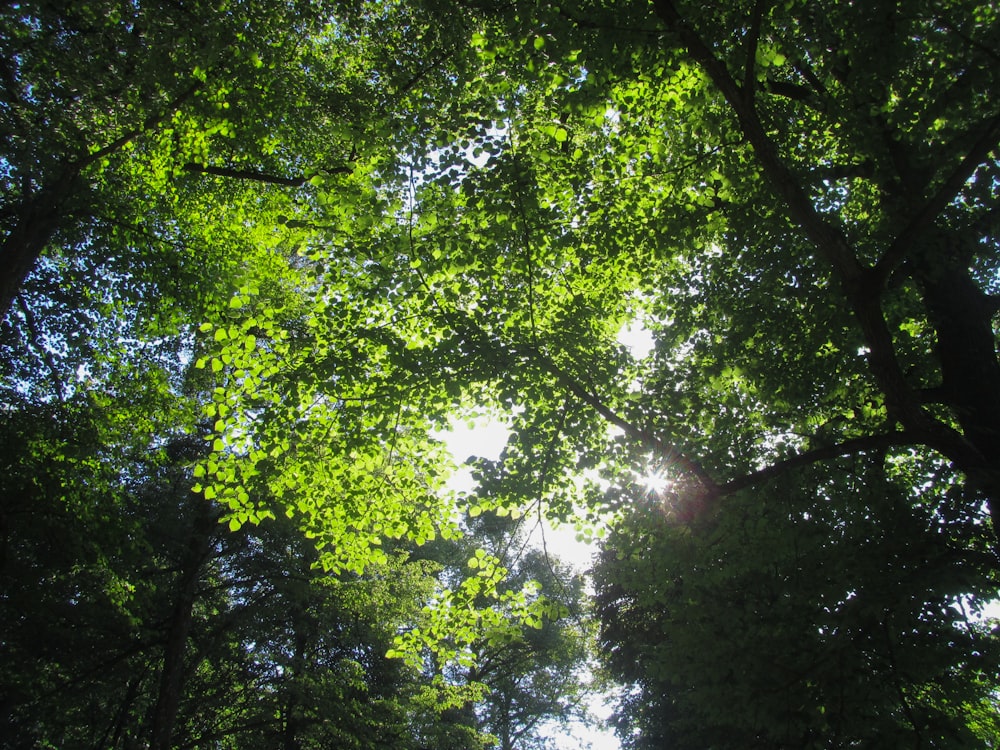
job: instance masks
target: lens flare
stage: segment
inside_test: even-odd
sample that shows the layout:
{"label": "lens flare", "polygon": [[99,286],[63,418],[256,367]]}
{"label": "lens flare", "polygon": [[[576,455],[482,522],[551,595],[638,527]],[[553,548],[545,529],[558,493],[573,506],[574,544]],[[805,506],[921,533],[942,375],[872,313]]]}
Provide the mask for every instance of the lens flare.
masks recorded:
{"label": "lens flare", "polygon": [[663,468],[646,474],[643,481],[647,495],[654,494],[660,495],[671,486],[671,480],[666,476],[666,472]]}

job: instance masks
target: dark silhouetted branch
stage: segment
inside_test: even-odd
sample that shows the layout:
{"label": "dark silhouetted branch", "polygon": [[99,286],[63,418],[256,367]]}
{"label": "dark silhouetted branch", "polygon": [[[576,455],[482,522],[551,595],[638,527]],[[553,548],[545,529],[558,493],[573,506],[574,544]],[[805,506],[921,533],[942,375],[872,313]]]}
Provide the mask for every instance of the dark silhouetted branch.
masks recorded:
{"label": "dark silhouetted branch", "polygon": [[876,276],[883,284],[887,281],[892,272],[903,260],[914,245],[915,241],[933,222],[942,211],[953,201],[970,179],[976,170],[1000,143],[1000,114],[997,114],[986,123],[981,134],[962,160],[945,180],[938,189],[916,213],[879,260],[875,267]]}
{"label": "dark silhouetted branch", "polygon": [[718,495],[719,486],[702,466],[679,450],[676,445],[665,442],[649,431],[629,421],[615,412],[598,396],[592,393],[577,380],[564,371],[549,358],[534,347],[525,347],[520,349],[526,358],[542,367],[548,373],[553,376],[561,387],[578,398],[596,411],[610,423],[623,430],[625,434],[634,439],[660,456],[669,458],[673,465],[696,478],[701,484],[706,494],[711,496]]}
{"label": "dark silhouetted branch", "polygon": [[749,487],[756,486],[796,468],[807,466],[823,461],[868,451],[881,450],[904,445],[910,445],[920,442],[915,435],[907,431],[900,431],[883,434],[864,436],[837,444],[811,450],[772,464],[764,468],[733,479],[720,486],[719,495],[728,495]]}
{"label": "dark silhouetted branch", "polygon": [[346,166],[295,177],[288,177],[270,174],[254,170],[247,170],[191,163],[187,163],[182,167],[186,171],[199,174],[203,174],[226,178],[272,184],[287,187],[301,187],[309,183],[311,179],[317,176],[337,174],[350,174],[353,170],[351,166]]}

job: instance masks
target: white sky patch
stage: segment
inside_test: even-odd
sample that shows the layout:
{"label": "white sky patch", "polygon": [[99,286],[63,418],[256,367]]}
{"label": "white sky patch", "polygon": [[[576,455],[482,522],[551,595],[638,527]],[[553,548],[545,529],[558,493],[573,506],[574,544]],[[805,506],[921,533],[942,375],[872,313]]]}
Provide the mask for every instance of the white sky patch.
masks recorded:
{"label": "white sky patch", "polygon": [[593,556],[597,549],[595,543],[588,543],[579,539],[576,529],[570,524],[562,524],[555,527],[545,518],[533,528],[529,537],[532,545],[538,548],[544,548],[547,553],[560,561],[569,565],[578,572],[586,572],[591,566]]}
{"label": "white sky patch", "polygon": [[461,463],[471,456],[486,458],[490,460],[497,460],[506,445],[510,432],[509,425],[501,420],[488,417],[483,417],[472,421],[473,423],[453,421],[449,430],[439,435],[448,445],[456,460]]}
{"label": "white sky patch", "polygon": [[618,343],[628,348],[635,359],[640,360],[648,356],[652,351],[655,345],[655,341],[651,332],[639,321],[633,321],[620,329],[617,338]]}
{"label": "white sky patch", "polygon": [[510,433],[509,425],[500,419],[488,417],[481,417],[471,422],[455,419],[451,420],[449,429],[433,433],[433,437],[445,443],[459,468],[449,481],[448,486],[454,491],[471,492],[477,487],[470,468],[463,464],[471,457],[479,457],[494,461],[498,459],[506,444]]}
{"label": "white sky patch", "polygon": [[[483,417],[472,421],[471,425],[465,421],[453,420],[449,430],[437,432],[434,436],[445,443],[459,467],[449,482],[449,487],[457,491],[472,492],[477,488],[470,469],[463,465],[467,459],[474,456],[497,461],[507,442],[510,432],[508,424],[499,418]],[[540,524],[536,524],[530,534],[531,544],[541,549],[543,542],[549,553],[582,572],[590,568],[591,558],[597,547],[578,540],[576,530],[568,523],[555,528],[544,517]]]}
{"label": "white sky patch", "polygon": [[[560,729],[558,734],[554,736],[558,750],[616,750],[620,749],[620,743],[611,729],[592,729],[573,722],[564,730]],[[588,702],[588,709],[599,721],[601,726],[606,726],[609,719],[614,709],[613,696],[603,695],[594,695]]]}
{"label": "white sky patch", "polygon": [[[469,423],[453,419],[449,428],[433,435],[446,444],[460,468],[448,484],[454,490],[472,492],[477,488],[469,469],[461,465],[472,455],[496,461],[506,445],[510,432],[509,426],[503,419],[483,417]],[[592,728],[573,721],[565,728],[553,727],[548,734],[559,750],[619,750],[620,744],[612,730],[607,727],[607,720],[613,709],[611,696],[595,695],[589,700],[588,707],[599,723]],[[555,528],[544,518],[532,530],[529,538],[532,545],[541,549],[543,536],[545,548],[549,554],[582,573],[590,569],[597,546],[577,540],[577,532],[571,524],[563,524]]]}

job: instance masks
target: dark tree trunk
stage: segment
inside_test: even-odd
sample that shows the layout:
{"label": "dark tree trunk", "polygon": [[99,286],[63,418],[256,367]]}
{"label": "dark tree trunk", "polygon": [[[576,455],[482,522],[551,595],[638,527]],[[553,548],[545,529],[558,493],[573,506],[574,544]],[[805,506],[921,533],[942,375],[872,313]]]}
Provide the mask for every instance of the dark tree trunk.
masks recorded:
{"label": "dark tree trunk", "polygon": [[193,619],[193,609],[204,564],[210,553],[213,533],[217,526],[217,516],[212,505],[200,498],[194,498],[192,502],[194,519],[181,565],[174,606],[168,628],[158,695],[153,714],[149,750],[169,750],[184,683],[186,646]]}
{"label": "dark tree trunk", "polygon": [[[297,698],[293,688],[284,706],[285,720],[282,732],[282,750],[301,750],[301,743],[299,739],[300,721],[300,711]],[[293,683],[303,676],[307,637],[301,633],[296,633],[295,640],[295,648],[291,668],[291,679]]]}
{"label": "dark tree trunk", "polygon": [[79,175],[78,169],[70,169],[50,186],[33,195],[27,197],[16,211],[16,222],[0,247],[0,321],[6,316],[18,292],[62,222],[65,205],[75,188]]}
{"label": "dark tree trunk", "polygon": [[995,334],[993,328],[993,307],[964,266],[941,263],[931,267],[921,279],[926,308],[937,335],[937,354],[941,367],[943,400],[953,409],[964,436],[974,449],[975,459],[958,465],[968,476],[972,486],[986,496],[995,532],[1000,531],[1000,363],[997,358]]}

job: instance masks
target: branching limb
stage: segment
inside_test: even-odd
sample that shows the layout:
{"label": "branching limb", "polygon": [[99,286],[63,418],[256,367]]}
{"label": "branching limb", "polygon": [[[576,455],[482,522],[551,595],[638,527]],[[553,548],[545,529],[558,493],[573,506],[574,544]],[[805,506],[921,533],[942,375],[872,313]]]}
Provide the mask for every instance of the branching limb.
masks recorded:
{"label": "branching limb", "polygon": [[875,265],[875,273],[878,280],[884,284],[898,265],[903,261],[917,239],[933,222],[937,217],[958,195],[977,169],[1000,144],[1000,114],[996,114],[983,126],[982,133],[959,164],[945,180],[935,193],[916,213]]}
{"label": "branching limb", "polygon": [[435,69],[454,55],[457,50],[451,49],[440,53],[426,65],[414,74],[400,86],[398,90],[394,92],[394,99],[397,104],[408,94],[428,75]]}
{"label": "branching limb", "polygon": [[788,471],[824,461],[868,451],[883,450],[894,447],[913,444],[919,442],[914,434],[905,430],[881,434],[864,436],[833,445],[825,446],[798,454],[790,458],[772,464],[764,468],[733,479],[720,486],[719,494],[723,496],[731,494],[746,488],[755,486],[781,475]]}
{"label": "branching limb", "polygon": [[754,95],[756,79],[756,58],[764,12],[764,0],[757,0],[753,8],[750,27],[747,34],[746,55],[743,84],[743,95],[748,102],[752,102]]}
{"label": "branching limb", "polygon": [[995,50],[987,45],[980,42],[964,32],[947,16],[938,10],[935,21],[943,26],[953,33],[967,45],[985,55],[996,63],[1000,65],[1000,51]]}
{"label": "branching limb", "polygon": [[43,342],[33,314],[22,296],[18,293],[16,300],[30,335],[31,346],[35,349],[44,361],[49,373],[57,399],[62,403],[65,399],[65,387],[60,377],[52,354],[45,346]]}
{"label": "branching limb", "polygon": [[309,183],[312,178],[320,175],[349,174],[354,170],[349,166],[339,167],[311,174],[294,177],[287,177],[269,174],[254,170],[247,170],[190,163],[183,165],[183,169],[189,172],[247,181],[251,181],[288,187],[301,187]]}
{"label": "branching limb", "polygon": [[106,145],[90,153],[73,164],[74,169],[82,172],[85,168],[118,151],[145,133],[156,128],[177,111],[205,85],[201,81],[197,81],[179,94],[161,110],[150,115],[137,127],[125,133]]}
{"label": "branching limb", "polygon": [[812,244],[819,256],[829,263],[840,282],[869,349],[869,366],[884,394],[891,419],[898,421],[907,428],[929,433],[933,431],[930,418],[923,412],[898,363],[891,334],[882,311],[880,302],[883,286],[881,277],[859,261],[841,229],[827,222],[814,206],[807,191],[796,176],[783,162],[752,104],[747,101],[724,63],[679,12],[672,0],[654,0],[655,11],[677,38],[690,56],[705,72],[730,106],[774,193],[783,205],[786,214]]}
{"label": "branching limb", "polygon": [[533,347],[524,347],[519,350],[528,360],[537,364],[554,377],[561,387],[578,398],[596,411],[610,423],[623,430],[625,434],[634,439],[660,456],[669,457],[673,465],[696,478],[701,484],[706,494],[717,495],[720,487],[700,464],[686,455],[674,445],[665,442],[656,435],[626,419],[610,408],[602,399],[585,388],[581,383],[564,371],[548,357]]}
{"label": "branching limb", "polygon": [[805,60],[800,60],[794,64],[794,68],[799,75],[809,84],[815,94],[825,101],[829,99],[829,94],[826,88],[822,82],[816,75],[809,64]]}
{"label": "branching limb", "polygon": [[607,23],[600,23],[579,17],[569,12],[561,3],[555,10],[561,16],[578,28],[598,31],[611,32],[621,32],[633,34],[652,36],[658,36],[663,32],[659,29],[636,27],[630,27]]}
{"label": "branching limb", "polygon": [[42,190],[34,193],[25,192],[25,197],[12,213],[16,218],[14,225],[0,245],[0,319],[6,316],[24,280],[34,267],[39,256],[59,228],[64,212],[65,206],[77,188],[80,176],[78,170],[70,168],[66,170]]}
{"label": "branching limb", "polygon": [[801,228],[820,254],[832,265],[842,280],[849,284],[859,284],[865,272],[842,235],[836,228],[828,224],[815,209],[806,190],[801,185],[796,175],[782,162],[757,113],[723,62],[679,13],[672,0],[653,0],[656,12],[669,28],[676,33],[688,53],[702,68],[726,100],[737,117],[741,129],[754,150],[755,154],[775,193],[784,203],[789,216]]}

